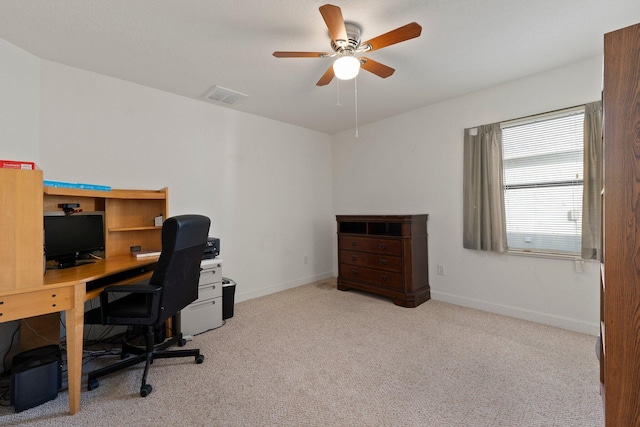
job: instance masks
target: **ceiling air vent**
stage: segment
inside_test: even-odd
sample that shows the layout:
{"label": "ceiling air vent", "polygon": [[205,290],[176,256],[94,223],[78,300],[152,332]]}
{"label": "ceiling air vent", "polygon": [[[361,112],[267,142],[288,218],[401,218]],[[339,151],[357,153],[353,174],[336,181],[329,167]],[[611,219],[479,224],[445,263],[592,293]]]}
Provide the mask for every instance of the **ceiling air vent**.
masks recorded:
{"label": "ceiling air vent", "polygon": [[225,88],[217,86],[215,86],[205,93],[202,97],[203,99],[232,105],[237,103],[242,100],[248,97],[248,95]]}

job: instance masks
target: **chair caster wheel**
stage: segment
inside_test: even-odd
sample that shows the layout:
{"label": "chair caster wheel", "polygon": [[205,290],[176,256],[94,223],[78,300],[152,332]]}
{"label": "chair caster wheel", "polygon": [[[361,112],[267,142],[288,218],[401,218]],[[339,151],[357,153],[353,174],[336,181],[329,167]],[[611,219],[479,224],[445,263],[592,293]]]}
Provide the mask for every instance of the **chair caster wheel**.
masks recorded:
{"label": "chair caster wheel", "polygon": [[200,364],[203,363],[204,359],[204,355],[200,354],[201,355],[196,356],[195,360],[196,364]]}
{"label": "chair caster wheel", "polygon": [[187,341],[183,338],[178,341],[178,346],[181,347],[185,346]]}
{"label": "chair caster wheel", "polygon": [[99,387],[99,382],[97,379],[93,379],[88,381],[88,385],[87,387],[88,391],[90,391],[98,387]]}
{"label": "chair caster wheel", "polygon": [[149,395],[152,391],[152,386],[148,384],[146,384],[142,386],[140,390],[140,395],[141,397],[145,397]]}

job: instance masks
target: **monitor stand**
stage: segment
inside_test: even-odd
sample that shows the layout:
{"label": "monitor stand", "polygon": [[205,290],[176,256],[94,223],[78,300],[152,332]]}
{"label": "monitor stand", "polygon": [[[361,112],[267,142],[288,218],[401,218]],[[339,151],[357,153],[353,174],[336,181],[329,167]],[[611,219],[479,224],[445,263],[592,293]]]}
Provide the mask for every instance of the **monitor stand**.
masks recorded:
{"label": "monitor stand", "polygon": [[79,260],[74,257],[72,258],[67,258],[59,259],[58,261],[57,268],[59,269],[63,269],[77,266],[87,264],[95,263],[95,260],[89,259],[87,259]]}

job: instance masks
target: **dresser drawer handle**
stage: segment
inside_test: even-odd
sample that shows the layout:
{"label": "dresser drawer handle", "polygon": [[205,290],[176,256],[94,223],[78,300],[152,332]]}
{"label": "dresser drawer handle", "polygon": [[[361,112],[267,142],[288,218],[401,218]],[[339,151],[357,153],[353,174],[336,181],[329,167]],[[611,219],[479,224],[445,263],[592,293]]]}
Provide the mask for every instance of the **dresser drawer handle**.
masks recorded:
{"label": "dresser drawer handle", "polygon": [[353,254],[351,258],[352,260],[353,261],[357,261],[358,257],[354,255]]}
{"label": "dresser drawer handle", "polygon": [[387,265],[388,261],[387,259],[381,259],[379,260],[380,264],[380,265],[384,266]]}
{"label": "dresser drawer handle", "polygon": [[388,277],[385,275],[381,275],[380,277],[382,282],[386,282]]}
{"label": "dresser drawer handle", "polygon": [[358,272],[357,270],[353,270],[351,271],[353,276],[357,276]]}
{"label": "dresser drawer handle", "polygon": [[357,241],[352,241],[351,244],[353,246],[357,246]]}
{"label": "dresser drawer handle", "polygon": [[379,247],[381,248],[379,249],[385,250],[387,246],[385,243],[380,243]]}

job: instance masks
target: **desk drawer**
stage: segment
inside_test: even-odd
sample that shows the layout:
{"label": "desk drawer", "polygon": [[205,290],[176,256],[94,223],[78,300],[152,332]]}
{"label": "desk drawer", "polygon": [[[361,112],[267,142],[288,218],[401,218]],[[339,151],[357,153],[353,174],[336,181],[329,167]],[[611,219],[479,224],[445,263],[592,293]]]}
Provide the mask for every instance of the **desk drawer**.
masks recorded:
{"label": "desk drawer", "polygon": [[394,255],[398,256],[402,256],[402,247],[401,240],[397,239],[390,239],[350,236],[340,236],[339,239],[340,248],[344,250],[350,250],[361,251]]}
{"label": "desk drawer", "polygon": [[0,296],[0,322],[4,322],[29,317],[63,311],[73,307],[73,286],[47,289],[4,296]]}
{"label": "desk drawer", "polygon": [[181,327],[183,335],[193,335],[217,328],[223,325],[222,314],[222,298],[216,298],[192,303],[181,311]]}
{"label": "desk drawer", "polygon": [[222,296],[222,285],[221,281],[216,283],[205,284],[199,286],[198,298],[199,299],[195,302],[210,299],[220,297]]}
{"label": "desk drawer", "polygon": [[382,254],[366,253],[367,252],[348,251],[342,250],[340,253],[340,263],[350,264],[360,266],[375,268],[383,270],[398,272],[398,273],[402,272],[402,258],[397,256],[390,256]]}
{"label": "desk drawer", "polygon": [[209,268],[201,270],[200,274],[199,285],[201,286],[214,283],[222,282],[222,270],[220,266],[215,268]]}
{"label": "desk drawer", "polygon": [[403,278],[402,274],[391,272],[344,264],[340,264],[339,269],[339,274],[341,278],[360,281],[391,288],[399,289],[403,289]]}

